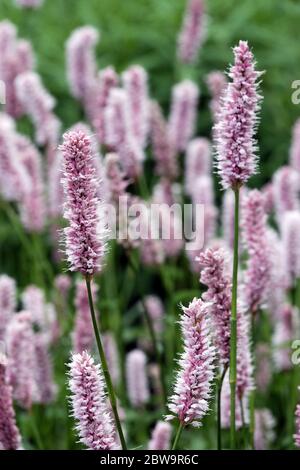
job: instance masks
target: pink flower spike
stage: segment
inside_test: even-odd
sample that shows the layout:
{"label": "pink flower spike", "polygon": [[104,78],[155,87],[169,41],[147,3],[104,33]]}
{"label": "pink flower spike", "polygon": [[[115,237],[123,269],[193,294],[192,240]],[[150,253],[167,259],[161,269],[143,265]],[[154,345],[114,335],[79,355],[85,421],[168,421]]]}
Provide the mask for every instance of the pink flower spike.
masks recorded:
{"label": "pink flower spike", "polygon": [[147,360],[146,356],[143,351],[136,349],[127,354],[126,361],[126,372],[127,390],[129,399],[131,404],[136,408],[143,407],[148,401],[150,396],[148,380],[146,370],[146,364]]}
{"label": "pink flower spike", "polygon": [[286,303],[278,309],[276,322],[272,340],[273,346],[273,359],[276,371],[289,371],[293,366],[291,359],[291,344],[292,340],[296,339],[297,323],[297,317],[298,313],[297,309]]}
{"label": "pink flower spike", "polygon": [[34,333],[32,327],[32,318],[30,312],[22,311],[14,316],[7,329],[6,341],[7,347],[9,381],[13,389],[13,396],[24,409],[29,409],[36,398],[37,394],[36,384],[34,375],[35,367]]}
{"label": "pink flower spike", "polygon": [[212,338],[210,329],[211,325],[208,317],[210,308],[209,304],[195,298],[187,307],[182,307],[183,312],[180,321],[184,344],[183,352],[178,362],[179,366],[173,394],[169,399],[168,408],[174,415],[167,415],[166,420],[173,419],[176,414],[183,426],[190,424],[194,426],[201,426],[201,422],[204,416],[209,411],[209,401],[211,397],[211,391],[214,374],[215,349],[212,345]]}
{"label": "pink flower spike", "polygon": [[211,167],[211,148],[210,143],[207,139],[203,138],[196,138],[191,141],[188,145],[186,154],[185,167],[185,190],[187,194],[191,195],[192,190],[195,189],[195,181],[201,176],[209,174]]}
{"label": "pink flower spike", "polygon": [[72,281],[69,275],[65,274],[61,274],[57,275],[54,281],[55,285],[55,287],[58,291],[62,297],[64,299],[68,298],[67,297],[72,284]]}
{"label": "pink flower spike", "polygon": [[214,123],[218,122],[218,118],[220,113],[221,103],[221,99],[226,89],[227,84],[227,80],[225,74],[219,71],[213,71],[207,75],[206,79],[207,85],[211,95],[211,99],[210,106]]}
{"label": "pink flower spike", "polygon": [[122,78],[123,84],[128,96],[128,99],[132,122],[132,128],[133,134],[143,149],[145,147],[149,128],[149,108],[148,85],[147,81],[148,79],[147,74],[144,68],[138,65],[134,65],[129,68],[123,73]]}
{"label": "pink flower spike", "polygon": [[172,426],[169,423],[161,421],[158,421],[153,429],[151,439],[148,445],[148,449],[151,450],[169,450],[171,445]]}
{"label": "pink flower spike", "polygon": [[69,377],[69,386],[72,393],[71,399],[73,415],[77,423],[76,428],[80,438],[80,441],[90,449],[95,450],[115,450],[119,448],[116,442],[116,436],[112,421],[111,413],[108,404],[104,388],[104,381],[101,369],[99,364],[95,364],[93,359],[86,351],[81,354],[74,354],[69,365],[70,370]]}
{"label": "pink flower spike", "polygon": [[172,180],[177,178],[178,173],[178,163],[176,157],[176,153],[171,142],[166,122],[159,104],[155,101],[152,101],[150,108],[150,136],[155,162],[155,169],[157,176],[166,177]]}
{"label": "pink flower spike", "polygon": [[227,189],[228,187],[237,188],[246,183],[251,176],[256,173],[257,151],[257,147],[254,138],[258,119],[257,114],[259,107],[260,96],[257,92],[257,79],[261,76],[261,72],[255,71],[255,63],[253,55],[249,48],[248,43],[244,41],[240,41],[238,45],[234,48],[235,64],[230,68],[229,75],[232,81],[229,83],[222,99],[220,115],[217,123],[215,127],[217,158],[216,165],[223,189]]}
{"label": "pink flower spike", "polygon": [[255,429],[254,438],[255,450],[267,450],[274,439],[275,435],[274,434],[275,421],[273,416],[269,409],[256,409],[255,412]]}
{"label": "pink flower spike", "polygon": [[144,302],[146,308],[151,319],[153,323],[154,331],[155,329],[156,333],[161,334],[163,330],[164,322],[164,314],[165,312],[163,304],[160,298],[155,295],[149,295],[145,297]]}
{"label": "pink flower spike", "polygon": [[8,324],[12,317],[16,309],[16,285],[15,280],[8,276],[4,274],[0,276],[0,341],[5,339],[5,334]]}
{"label": "pink flower spike", "polygon": [[16,422],[15,412],[13,407],[12,388],[8,381],[7,366],[7,358],[0,352],[0,450],[18,450],[21,445],[21,437]]}
{"label": "pink flower spike", "polygon": [[118,77],[115,71],[112,67],[107,67],[99,72],[97,80],[96,91],[96,99],[95,97],[96,104],[94,112],[93,121],[93,125],[96,131],[97,137],[100,144],[104,144],[106,142],[105,121],[105,110],[107,106],[108,102],[109,95],[111,90],[118,85]]}
{"label": "pink flower spike", "polygon": [[24,167],[18,150],[16,138],[15,125],[14,120],[4,113],[0,113],[0,190],[1,194],[5,200],[19,202],[23,200],[26,194],[30,191],[31,185],[30,179],[28,174]]}
{"label": "pink flower spike", "polygon": [[84,105],[88,105],[91,91],[94,90],[96,80],[96,76],[95,47],[99,40],[99,33],[93,26],[84,26],[74,30],[66,43],[66,48],[67,68],[68,78],[72,94],[75,97],[82,101]]}
{"label": "pink flower spike", "polygon": [[199,255],[198,261],[201,269],[200,282],[209,288],[203,295],[203,299],[211,304],[210,313],[214,335],[214,340],[221,363],[225,366],[229,366],[230,352],[230,328],[231,306],[231,283],[230,256],[224,249],[209,249]]}
{"label": "pink flower spike", "polygon": [[55,105],[55,100],[45,88],[39,75],[34,72],[24,72],[16,77],[16,87],[17,95],[25,111],[29,116],[35,127],[35,136],[36,142],[40,145],[48,145],[46,144],[56,145],[60,131],[60,122],[53,113],[53,109]]}
{"label": "pink flower spike", "polygon": [[37,397],[35,401],[39,403],[46,404],[51,403],[55,399],[57,388],[53,378],[53,369],[51,360],[49,352],[49,346],[48,335],[41,333],[34,334],[35,358],[36,356],[34,375],[35,380],[37,389]]}
{"label": "pink flower spike", "polygon": [[20,209],[21,219],[26,230],[32,232],[42,232],[45,226],[46,218],[46,194],[45,182],[43,176],[41,156],[36,147],[32,144],[30,140],[23,136],[18,136],[17,145],[24,168],[27,172],[30,183],[30,189],[25,194],[20,203]]}
{"label": "pink flower spike", "polygon": [[271,267],[269,247],[267,236],[267,219],[265,211],[265,202],[263,194],[257,190],[252,190],[244,199],[242,205],[242,234],[246,250],[248,254],[247,267],[244,276],[244,285],[243,291],[245,304],[250,312],[254,314],[263,306],[266,300],[270,286],[271,276]]}
{"label": "pink flower spike", "polygon": [[300,277],[300,215],[299,211],[287,211],[282,218],[282,238],[283,258],[282,260],[285,271],[287,278],[288,286],[291,287],[295,286],[296,282]]}
{"label": "pink flower spike", "polygon": [[206,30],[204,7],[204,0],[188,0],[188,1],[184,18],[181,31],[178,38],[178,46],[177,55],[180,61],[184,63],[192,63],[196,62],[198,52],[205,38]]}
{"label": "pink flower spike", "polygon": [[69,222],[69,226],[64,229],[66,248],[66,253],[71,271],[76,271],[80,272],[84,275],[92,275],[101,271],[106,247],[105,242],[106,235],[105,231],[101,225],[100,215],[101,205],[97,197],[98,185],[95,168],[93,164],[93,160],[91,139],[81,131],[71,132],[64,135],[64,142],[61,148],[64,159],[64,176],[62,180],[66,201],[64,216]]}
{"label": "pink flower spike", "polygon": [[276,214],[277,221],[280,226],[282,222],[283,214],[287,211],[299,210],[299,202],[298,198],[300,187],[299,181],[299,176],[297,172],[294,168],[287,166],[283,166],[277,170],[274,174],[272,182],[273,182],[273,191],[274,203]]}
{"label": "pink flower spike", "polygon": [[169,134],[172,144],[177,152],[185,150],[189,140],[190,140],[194,132],[196,121],[196,114],[199,95],[199,90],[196,84],[189,80],[184,80],[173,87],[172,94],[172,103],[168,126]]}

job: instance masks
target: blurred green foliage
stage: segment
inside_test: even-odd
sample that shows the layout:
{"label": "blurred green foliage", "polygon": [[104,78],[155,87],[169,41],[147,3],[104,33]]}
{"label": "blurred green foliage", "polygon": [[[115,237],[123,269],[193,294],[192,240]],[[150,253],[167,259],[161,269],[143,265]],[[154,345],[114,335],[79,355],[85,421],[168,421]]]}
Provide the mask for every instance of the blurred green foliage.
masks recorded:
{"label": "blurred green foliage", "polygon": [[[101,31],[101,40],[98,46],[97,57],[99,68],[112,63],[119,72],[132,63],[140,63],[146,67],[150,76],[151,93],[168,109],[172,84],[177,79],[175,61],[176,39],[186,0],[46,0],[42,8],[35,10],[22,10],[16,7],[13,0],[0,0],[0,19],[8,18],[18,26],[20,35],[31,40],[37,55],[37,67],[50,91],[57,99],[57,112],[66,127],[81,117],[80,107],[70,96],[66,80],[65,68],[64,43],[73,29],[83,24],[92,24]],[[300,15],[300,3],[296,0],[208,0],[207,4],[208,14],[208,36],[200,55],[194,76],[201,88],[202,94],[199,116],[199,134],[210,135],[211,122],[207,107],[209,97],[205,82],[205,74],[214,69],[225,69],[232,59],[231,47],[241,38],[249,41],[257,58],[258,68],[267,71],[263,78],[262,91],[264,96],[259,133],[260,152],[263,163],[260,175],[252,180],[253,185],[260,185],[271,176],[275,169],[287,160],[293,123],[300,113],[299,107],[291,102],[291,83],[300,78],[300,48],[298,43]]]}

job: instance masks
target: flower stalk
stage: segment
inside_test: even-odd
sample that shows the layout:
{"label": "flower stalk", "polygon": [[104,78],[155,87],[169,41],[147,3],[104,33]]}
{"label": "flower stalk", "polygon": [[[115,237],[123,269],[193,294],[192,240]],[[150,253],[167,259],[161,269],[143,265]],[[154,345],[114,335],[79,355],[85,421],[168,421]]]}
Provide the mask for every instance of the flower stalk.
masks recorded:
{"label": "flower stalk", "polygon": [[99,354],[108,395],[114,417],[122,449],[126,450],[127,448],[118,412],[116,398],[110,374],[101,339],[97,323],[94,307],[91,286],[91,276],[87,275],[85,277],[90,309],[93,326],[94,331],[98,350]]}
{"label": "flower stalk", "polygon": [[230,409],[230,441],[232,449],[236,448],[236,425],[235,421],[236,405],[236,387],[237,365],[237,298],[238,276],[239,241],[239,189],[238,187],[234,189],[235,201],[234,230],[234,243],[233,264],[232,287],[232,295],[231,318],[230,325],[231,323],[230,344],[230,388],[231,392]]}

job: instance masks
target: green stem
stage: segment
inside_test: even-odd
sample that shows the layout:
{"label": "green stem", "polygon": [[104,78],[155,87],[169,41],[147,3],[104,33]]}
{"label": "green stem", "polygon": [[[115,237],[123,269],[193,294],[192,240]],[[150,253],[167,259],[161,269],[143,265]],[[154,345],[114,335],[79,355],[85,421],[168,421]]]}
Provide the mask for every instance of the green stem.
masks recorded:
{"label": "green stem", "polygon": [[103,372],[109,398],[117,429],[119,436],[121,445],[123,450],[127,450],[125,439],[123,433],[121,424],[117,408],[116,398],[110,374],[101,339],[97,323],[94,307],[91,288],[91,277],[87,275],[85,277],[91,316],[98,349]]}
{"label": "green stem", "polygon": [[223,382],[228,368],[228,366],[225,366],[221,375],[219,378],[217,385],[217,449],[220,450],[222,449],[222,440],[221,419],[221,395]]}
{"label": "green stem", "polygon": [[237,298],[238,276],[239,241],[239,188],[234,189],[235,201],[234,226],[234,245],[233,264],[232,287],[231,323],[230,350],[230,388],[231,392],[230,405],[230,442],[232,450],[236,448],[236,425],[235,421],[236,409],[236,380],[237,358]]}
{"label": "green stem", "polygon": [[174,441],[172,446],[172,450],[176,450],[180,437],[184,427],[182,423],[180,422],[178,426]]}

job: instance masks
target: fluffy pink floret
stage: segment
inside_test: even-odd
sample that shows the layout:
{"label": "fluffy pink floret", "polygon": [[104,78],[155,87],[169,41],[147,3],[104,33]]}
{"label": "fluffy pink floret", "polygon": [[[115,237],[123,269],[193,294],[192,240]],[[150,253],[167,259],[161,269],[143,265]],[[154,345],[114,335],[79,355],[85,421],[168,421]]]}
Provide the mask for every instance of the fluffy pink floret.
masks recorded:
{"label": "fluffy pink floret", "polygon": [[247,182],[250,177],[256,172],[257,150],[254,138],[257,124],[257,114],[260,97],[257,91],[257,80],[262,73],[255,70],[255,63],[253,55],[246,41],[240,41],[238,45],[234,49],[235,61],[229,72],[230,81],[222,99],[220,116],[215,128],[216,132],[217,170],[221,179],[221,184],[224,189],[230,187],[234,188],[239,187]]}
{"label": "fluffy pink floret", "polygon": [[98,184],[93,160],[91,139],[81,131],[71,132],[64,135],[64,142],[61,148],[64,159],[64,176],[62,180],[66,201],[64,216],[69,222],[69,226],[64,229],[66,246],[66,252],[71,271],[78,271],[85,275],[92,275],[101,270],[105,248],[104,240],[105,236],[104,231],[98,229],[101,225],[99,211],[101,208],[99,199],[97,198]]}
{"label": "fluffy pink floret", "polygon": [[186,307],[182,307],[183,311],[180,321],[184,344],[183,352],[178,362],[179,367],[174,388],[174,393],[169,399],[168,408],[174,415],[168,415],[166,419],[174,419],[175,414],[183,425],[201,426],[201,421],[209,409],[209,401],[211,397],[211,391],[214,374],[215,348],[212,345],[211,324],[208,318],[209,312],[209,305],[201,300],[196,298]]}
{"label": "fluffy pink floret", "polygon": [[86,351],[81,354],[74,354],[69,365],[70,369],[69,386],[72,393],[71,399],[73,415],[77,423],[76,428],[80,438],[80,441],[90,449],[95,450],[110,450],[117,449],[116,436],[112,421],[111,414],[104,389],[104,382],[101,370],[99,365],[94,363],[93,359]]}

